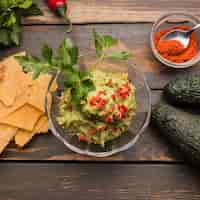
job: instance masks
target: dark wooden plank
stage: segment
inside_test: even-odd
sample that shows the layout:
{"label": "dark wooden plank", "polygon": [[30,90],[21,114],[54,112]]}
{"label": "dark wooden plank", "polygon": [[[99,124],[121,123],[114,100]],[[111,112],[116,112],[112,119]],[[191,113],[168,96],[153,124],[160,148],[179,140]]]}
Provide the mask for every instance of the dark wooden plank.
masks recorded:
{"label": "dark wooden plank", "polygon": [[[135,161],[139,160],[144,161],[150,160],[155,161],[168,161],[172,162],[176,161],[183,160],[180,155],[178,155],[173,147],[167,144],[164,139],[160,136],[158,132],[150,127],[142,136],[135,147],[124,153],[118,154],[110,158],[96,159],[82,156],[72,153],[68,150],[50,134],[46,136],[35,138],[26,150],[17,150],[10,145],[0,159],[13,160],[11,159],[20,160],[24,159],[27,160],[80,160],[84,161],[89,160]],[[133,60],[137,65],[140,70],[145,72],[149,83],[152,88],[163,88],[164,84],[166,83],[176,75],[199,70],[200,65],[189,70],[171,71],[167,70],[154,59],[148,46],[148,37],[151,26],[150,24],[135,24],[133,25],[80,25],[74,27],[74,32],[70,35],[79,45],[81,49],[81,53],[85,54],[91,51],[94,51],[91,35],[92,28],[96,28],[100,32],[106,34],[111,34],[120,38],[124,41],[127,47],[121,46],[121,48],[127,48],[132,49],[133,55]],[[38,55],[40,51],[40,46],[45,42],[49,43],[52,47],[56,48],[63,37],[65,26],[25,26],[24,29],[22,44],[20,48],[13,48],[0,52],[0,56],[3,57],[17,51],[23,50],[27,50],[32,53]],[[153,92],[153,103],[157,102],[160,98],[160,92]]]}
{"label": "dark wooden plank", "polygon": [[[119,47],[125,49],[130,49],[133,54],[133,61],[141,71],[145,72],[149,84],[151,88],[155,89],[160,89],[171,79],[178,75],[181,75],[186,73],[197,72],[200,68],[199,64],[193,68],[176,70],[174,69],[169,69],[164,66],[154,59],[151,50],[149,46],[149,34],[151,30],[151,24],[111,24],[109,25],[80,25],[74,26],[74,32],[70,35],[76,42],[80,46],[82,54],[86,54],[91,51],[94,52],[92,37],[92,29],[94,28],[101,33],[106,34],[111,34],[121,39],[125,43]],[[21,48],[13,48],[6,51],[0,52],[0,57],[10,54],[21,49],[30,51],[34,54],[39,54],[41,45],[45,42],[49,43],[52,47],[56,48],[61,41],[64,36],[65,26],[25,26]]]}
{"label": "dark wooden plank", "polygon": [[1,199],[7,200],[11,199],[15,200],[36,199],[44,199],[53,200],[58,199],[62,200],[67,199],[85,200],[92,199],[100,199],[104,200],[111,199],[120,200],[124,199],[137,200],[170,200],[174,199],[185,200],[200,200],[200,174],[195,170],[183,165],[168,165],[122,164],[70,164],[54,163],[50,164],[20,163],[1,163],[0,170],[1,174],[0,189]]}
{"label": "dark wooden plank", "polygon": [[[172,162],[178,162],[183,160],[182,156],[178,153],[174,147],[168,144],[168,143],[159,133],[159,132],[150,126],[142,135],[136,145],[127,151],[110,157],[104,158],[96,158],[83,156],[73,153],[69,150],[59,141],[50,133],[46,135],[42,136],[38,136],[34,138],[32,142],[23,150],[17,149],[13,144],[9,145],[5,152],[1,156],[1,160],[57,160],[76,161],[74,160],[83,161],[114,161],[112,162],[121,161],[156,161],[161,162],[159,161]],[[161,95],[161,91],[154,91],[152,94],[152,103],[154,104],[159,101]]]}
{"label": "dark wooden plank", "polygon": [[[68,12],[71,19],[73,23],[105,23],[136,22],[152,22],[158,18],[161,15],[169,11],[172,12],[183,12],[195,14],[199,16],[199,0],[184,0],[180,1],[168,0],[139,0],[141,1],[133,0],[83,0],[85,1],[79,0],[69,0],[69,7]],[[33,17],[26,19],[24,23],[28,24],[32,23],[41,24],[56,24],[64,22],[51,13],[46,5],[45,1],[41,0],[35,0],[40,6],[44,12],[44,16]]]}

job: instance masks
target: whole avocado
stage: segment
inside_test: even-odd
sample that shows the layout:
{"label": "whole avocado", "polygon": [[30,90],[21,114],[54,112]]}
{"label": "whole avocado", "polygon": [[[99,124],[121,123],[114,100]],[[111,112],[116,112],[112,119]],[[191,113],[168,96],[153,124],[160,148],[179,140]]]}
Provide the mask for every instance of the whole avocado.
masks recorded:
{"label": "whole avocado", "polygon": [[176,146],[182,151],[193,164],[200,164],[200,119],[199,115],[189,113],[182,110],[173,106],[169,105],[166,103],[160,103],[155,106],[152,110],[152,121],[153,125],[157,127],[161,132],[163,134]]}
{"label": "whole avocado", "polygon": [[164,91],[165,96],[173,103],[177,104],[178,103],[187,104],[195,106],[199,106],[200,104],[200,74],[192,74],[194,75],[189,75],[183,76],[171,81],[165,86]]}

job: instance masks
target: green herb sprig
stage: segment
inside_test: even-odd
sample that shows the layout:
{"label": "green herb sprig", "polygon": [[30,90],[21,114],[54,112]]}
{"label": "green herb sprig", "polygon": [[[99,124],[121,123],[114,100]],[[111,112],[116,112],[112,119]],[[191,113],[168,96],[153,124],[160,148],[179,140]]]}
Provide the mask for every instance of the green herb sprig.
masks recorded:
{"label": "green herb sprig", "polygon": [[[86,99],[89,92],[95,89],[95,86],[90,72],[86,70],[80,70],[80,67],[78,65],[78,60],[79,54],[78,47],[74,45],[70,38],[65,38],[59,47],[56,54],[52,51],[54,50],[47,45],[43,46],[41,54],[41,58],[29,55],[23,56],[17,56],[16,58],[23,67],[23,71],[27,73],[30,72],[32,73],[34,79],[38,78],[42,74],[51,73],[49,72],[56,71],[59,75],[60,71],[64,76],[64,85],[66,88],[70,88],[72,100],[72,104],[81,104],[82,101]],[[108,35],[104,36],[100,36],[96,31],[93,31],[96,50],[97,54],[99,58],[97,62],[101,62],[104,58],[121,59],[125,60],[129,57],[129,53],[124,51],[115,51],[108,54],[104,51],[113,45],[117,44],[118,40]]]}
{"label": "green herb sprig", "polygon": [[42,14],[41,10],[37,7],[38,6],[31,1],[33,0],[0,0],[0,46],[4,46],[19,45],[20,39],[20,34],[22,30],[21,27],[21,20],[23,16],[40,15]]}
{"label": "green herb sprig", "polygon": [[115,45],[119,42],[119,40],[109,35],[104,35],[102,36],[98,33],[97,33],[94,28],[93,33],[93,37],[96,50],[97,56],[98,54],[98,59],[95,65],[97,65],[101,62],[106,58],[114,59],[127,60],[130,55],[130,53],[126,51],[113,51],[109,53],[106,53],[106,50],[111,47]]}
{"label": "green herb sprig", "polygon": [[40,74],[45,74],[54,71],[58,73],[62,72],[64,76],[64,85],[66,88],[70,88],[72,100],[72,103],[77,104],[81,104],[82,100],[84,100],[87,96],[88,92],[95,89],[94,83],[91,79],[91,75],[89,71],[81,71],[78,65],[78,58],[79,54],[78,49],[72,42],[69,38],[66,38],[61,44],[58,49],[56,56],[53,51],[48,45],[44,45],[41,52],[42,56],[40,59],[37,57],[29,55],[23,56],[16,56],[16,58],[22,66],[24,72],[32,72],[33,78],[34,79],[38,78]]}

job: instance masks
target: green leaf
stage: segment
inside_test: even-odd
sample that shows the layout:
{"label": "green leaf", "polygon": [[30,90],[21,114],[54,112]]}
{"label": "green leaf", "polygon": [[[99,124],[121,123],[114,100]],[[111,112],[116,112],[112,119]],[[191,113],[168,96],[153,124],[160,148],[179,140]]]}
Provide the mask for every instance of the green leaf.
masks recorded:
{"label": "green leaf", "polygon": [[76,84],[78,84],[80,80],[79,81],[79,77],[78,74],[77,74],[69,71],[64,73],[66,78],[65,79],[64,83],[65,87],[71,87]]}
{"label": "green leaf", "polygon": [[76,72],[77,74],[80,70],[80,66],[78,64],[74,64],[73,66],[72,64],[72,71]]}
{"label": "green leaf", "polygon": [[95,89],[95,86],[92,80],[90,79],[88,79],[83,81],[82,80],[81,85],[87,93]]}
{"label": "green leaf", "polygon": [[3,45],[7,46],[8,45],[11,43],[10,35],[10,31],[6,29],[0,29],[0,44]]}
{"label": "green leaf", "polygon": [[71,92],[72,98],[73,99],[71,99],[73,104],[79,104],[81,100],[82,100],[86,93],[85,92],[83,88],[81,87],[74,87],[76,88],[72,88]]}
{"label": "green leaf", "polygon": [[27,55],[25,56],[17,56],[15,57],[22,66],[24,72],[32,72],[33,79],[34,79],[38,78],[41,73],[48,73],[52,70],[52,66],[50,64],[43,62],[38,58],[33,56]]}
{"label": "green leaf", "polygon": [[15,44],[15,45],[19,45],[20,31],[21,33],[20,27],[21,17],[24,16],[32,15],[41,14],[41,13],[40,9],[35,5],[37,4],[33,4],[32,0],[0,0],[0,28],[4,30],[0,32],[2,36],[0,39],[0,44],[5,46],[9,46]]}
{"label": "green leaf", "polygon": [[21,30],[20,25],[19,27],[16,23],[13,27],[13,29],[11,33],[10,32],[10,37],[13,43],[17,45],[19,45],[20,40],[20,36]]}
{"label": "green leaf", "polygon": [[78,59],[78,48],[74,45],[70,39],[66,38],[61,44],[57,52],[57,56],[53,55],[53,50],[46,45],[43,46],[42,51],[42,59],[28,55],[15,57],[22,66],[24,72],[31,72],[34,80],[40,76],[43,72],[43,74],[48,73],[55,70],[59,73],[61,72],[65,76],[64,85],[65,88],[70,88],[72,99],[72,104],[80,104],[82,100],[86,98],[89,91],[94,90],[94,84],[91,78],[91,74],[87,71],[80,71],[80,68],[77,63]]}
{"label": "green leaf", "polygon": [[118,39],[111,37],[113,36],[106,35],[104,36],[103,37],[103,47],[106,48],[110,48],[112,46],[117,44],[118,43]]}
{"label": "green leaf", "polygon": [[59,56],[58,56],[61,61],[61,62],[63,66],[70,65],[71,63],[71,58],[68,51],[68,46],[67,46],[68,44],[65,39],[62,44],[61,44],[59,48],[58,53]]}
{"label": "green leaf", "polygon": [[52,62],[53,50],[46,44],[45,44],[42,49],[42,55],[45,60],[50,63]]}
{"label": "green leaf", "polygon": [[99,55],[101,55],[103,50],[103,39],[94,29],[93,32],[93,37],[96,50],[96,53]]}
{"label": "green leaf", "polygon": [[26,9],[30,8],[33,2],[31,1],[33,0],[23,0],[21,1],[17,1],[19,2],[17,6],[17,7],[21,8]]}
{"label": "green leaf", "polygon": [[64,43],[65,48],[67,49],[71,49],[75,46],[74,45],[71,39],[69,38],[65,38],[63,43]]}
{"label": "green leaf", "polygon": [[8,14],[4,16],[5,20],[4,18],[3,26],[6,27],[11,27],[15,25],[17,21],[16,16],[17,15],[13,12],[8,12],[10,13],[6,13]]}
{"label": "green leaf", "polygon": [[86,70],[82,70],[84,71],[80,71],[80,78],[83,80],[91,78],[91,74],[90,71]]}
{"label": "green leaf", "polygon": [[11,32],[10,37],[13,43],[17,45],[19,45],[20,41],[20,32],[18,32],[14,30],[14,31]]}
{"label": "green leaf", "polygon": [[70,57],[71,55],[71,64],[73,65],[77,64],[78,60],[79,52],[77,47],[72,47],[69,51]]}
{"label": "green leaf", "polygon": [[[5,11],[9,8],[11,7],[11,4],[12,6],[14,2],[6,0],[0,0],[0,11]],[[15,0],[13,0],[13,1],[14,1]]]}
{"label": "green leaf", "polygon": [[117,44],[119,40],[111,36],[107,35],[101,36],[94,30],[93,29],[93,34],[95,46],[97,55],[99,56],[99,60],[97,60],[96,65],[103,61],[104,58],[109,58],[116,59],[127,60],[129,56],[129,53],[125,51],[117,51],[109,53],[108,54],[105,50],[108,48],[112,47],[112,46]]}
{"label": "green leaf", "polygon": [[105,56],[107,58],[116,59],[127,60],[129,58],[130,54],[129,52],[123,51],[115,51],[111,53],[110,53]]}

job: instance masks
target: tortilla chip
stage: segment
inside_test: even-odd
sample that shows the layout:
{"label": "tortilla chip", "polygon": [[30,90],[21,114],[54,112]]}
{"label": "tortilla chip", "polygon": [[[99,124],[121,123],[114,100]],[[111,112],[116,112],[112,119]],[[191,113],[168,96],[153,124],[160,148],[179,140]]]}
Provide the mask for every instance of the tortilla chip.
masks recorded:
{"label": "tortilla chip", "polygon": [[25,130],[19,129],[16,134],[14,140],[15,140],[15,144],[20,147],[24,147],[29,141],[30,143],[30,141],[34,135],[34,134],[35,133],[31,132]]}
{"label": "tortilla chip", "polygon": [[[26,104],[28,101],[29,99],[30,101],[31,90],[26,90],[25,92],[24,90],[24,95],[19,95],[21,96],[17,97],[13,105],[11,106],[5,106],[1,101],[0,104],[0,118],[6,117],[10,114],[17,110],[19,108]],[[41,103],[42,104],[43,102],[43,105],[37,106],[38,107],[40,107],[42,112],[45,112],[45,107],[44,109],[45,105],[44,106],[45,102],[45,101],[42,100],[37,101],[39,102],[40,101]],[[52,98],[49,94],[49,107],[52,103]],[[31,97],[32,100],[36,99],[39,97],[35,98]],[[33,100],[31,105],[35,107],[33,104]],[[36,104],[36,100],[35,102],[34,104]],[[42,108],[42,106],[43,107],[43,111]]]}
{"label": "tortilla chip", "polygon": [[[42,75],[41,77],[36,80],[35,81],[33,85],[29,88],[28,93],[29,91],[28,98],[27,102],[31,105],[35,107],[40,110],[40,111],[45,112],[45,96],[46,96],[49,83],[50,79],[51,79],[51,75]],[[57,86],[56,82],[54,82],[51,89],[54,91],[56,90]]]}
{"label": "tortilla chip", "polygon": [[19,96],[16,100],[14,104],[11,106],[5,106],[1,101],[0,104],[0,118],[6,117],[7,116],[15,111],[19,108],[23,106],[26,102],[26,100],[23,96]]}
{"label": "tortilla chip", "polygon": [[17,128],[16,128],[9,126],[1,124],[0,125],[0,155],[6,147],[15,135],[17,132]]}
{"label": "tortilla chip", "polygon": [[3,65],[1,63],[0,65],[0,81],[3,80],[4,76],[4,69],[5,69]]}
{"label": "tortilla chip", "polygon": [[42,133],[47,133],[49,128],[48,120],[46,116],[44,114],[39,120],[36,125],[34,129],[34,132],[39,134]]}
{"label": "tortilla chip", "polygon": [[0,100],[7,106],[11,106],[14,102],[17,96],[21,95],[24,91],[24,89],[28,87],[28,85],[34,84],[30,74],[26,74],[23,72],[21,67],[17,61],[14,57],[14,56],[19,55],[25,55],[25,53],[23,52],[9,57],[5,59],[1,62],[1,64],[4,68],[4,74],[3,78],[0,82]]}
{"label": "tortilla chip", "polygon": [[[17,145],[22,147],[30,141],[35,134],[44,133],[48,132],[48,118],[44,115],[45,111],[45,99],[50,79],[51,81],[51,75],[41,75],[37,80],[32,80],[32,73],[25,74],[22,70],[22,68],[14,57],[15,56],[21,56],[26,54],[23,52],[18,54],[11,56],[3,60],[0,64],[0,134],[2,133],[2,142],[1,139],[1,134],[0,137],[0,152],[3,150],[13,137]],[[55,80],[51,88],[51,91],[54,91],[58,88]],[[52,98],[49,94],[49,106],[51,106]]]}
{"label": "tortilla chip", "polygon": [[23,129],[30,131],[32,131],[35,125],[39,118],[42,114],[41,112],[34,107],[28,104],[25,104],[25,105],[21,107],[12,113],[5,117],[0,118],[0,123],[6,124],[9,125]]}
{"label": "tortilla chip", "polygon": [[46,116],[44,115],[42,116],[41,116],[39,120],[35,126],[33,131],[32,132],[20,129],[17,131],[17,135],[16,133],[14,140],[15,138],[15,144],[19,146],[19,147],[23,147],[28,143],[29,143],[35,134],[43,133],[47,133],[48,129],[48,120]]}

